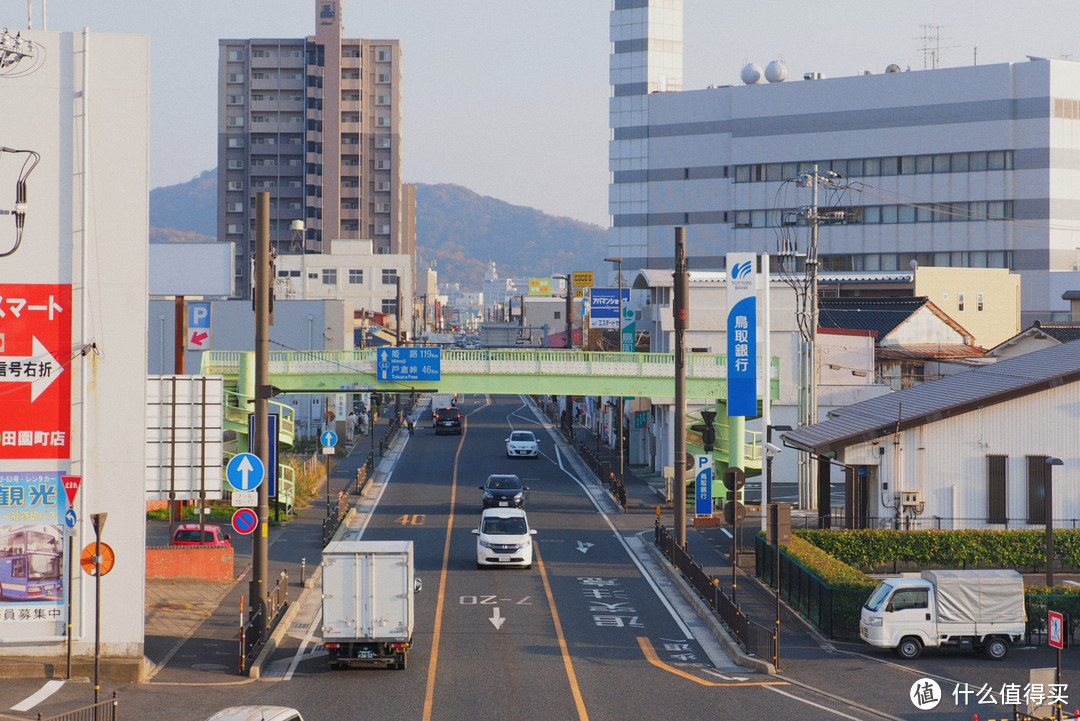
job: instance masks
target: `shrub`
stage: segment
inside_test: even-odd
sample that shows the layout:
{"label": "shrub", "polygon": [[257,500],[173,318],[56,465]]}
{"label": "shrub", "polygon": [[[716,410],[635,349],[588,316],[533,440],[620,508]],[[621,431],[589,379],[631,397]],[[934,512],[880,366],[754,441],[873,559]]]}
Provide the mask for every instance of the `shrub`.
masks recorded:
{"label": "shrub", "polygon": [[835,588],[872,591],[876,581],[857,569],[793,534],[790,544],[784,547],[784,552],[801,565],[828,585]]}

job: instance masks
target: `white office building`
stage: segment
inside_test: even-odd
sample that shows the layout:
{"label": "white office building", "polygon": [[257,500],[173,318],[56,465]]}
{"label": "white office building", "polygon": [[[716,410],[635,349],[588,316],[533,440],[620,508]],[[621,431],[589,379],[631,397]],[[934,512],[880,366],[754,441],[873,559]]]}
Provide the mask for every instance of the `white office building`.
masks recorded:
{"label": "white office building", "polygon": [[1038,318],[1063,320],[1069,310],[1062,293],[1080,287],[1080,184],[1080,63],[1036,58],[1015,63],[902,72],[897,66],[853,77],[786,79],[786,68],[778,62],[744,68],[742,85],[686,90],[682,88],[682,0],[615,0],[611,14],[610,207],[609,255],[621,257],[626,271],[673,268],[674,227],[685,226],[690,269],[721,269],[727,251],[808,253],[810,234],[807,209],[814,205],[814,188],[791,181],[818,171],[819,258],[821,271],[887,271],[920,266],[1008,268],[1022,276],[1023,326]]}

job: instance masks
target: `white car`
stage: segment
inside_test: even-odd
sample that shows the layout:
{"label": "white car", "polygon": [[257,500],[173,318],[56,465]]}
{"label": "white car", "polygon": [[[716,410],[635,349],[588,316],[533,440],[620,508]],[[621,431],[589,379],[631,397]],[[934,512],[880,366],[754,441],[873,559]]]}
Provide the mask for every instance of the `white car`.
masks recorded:
{"label": "white car", "polygon": [[513,566],[530,568],[533,560],[532,537],[538,531],[530,528],[525,511],[518,508],[492,508],[482,511],[479,527],[472,531],[477,537],[477,566],[481,568],[487,566]]}
{"label": "white car", "polygon": [[301,714],[295,709],[285,707],[262,705],[255,705],[251,706],[241,706],[226,708],[210,717],[207,721],[303,721]]}
{"label": "white car", "polygon": [[529,431],[512,431],[509,437],[505,439],[506,447],[506,454],[508,458],[519,457],[525,457],[538,458],[539,453],[538,446],[538,442],[533,432]]}

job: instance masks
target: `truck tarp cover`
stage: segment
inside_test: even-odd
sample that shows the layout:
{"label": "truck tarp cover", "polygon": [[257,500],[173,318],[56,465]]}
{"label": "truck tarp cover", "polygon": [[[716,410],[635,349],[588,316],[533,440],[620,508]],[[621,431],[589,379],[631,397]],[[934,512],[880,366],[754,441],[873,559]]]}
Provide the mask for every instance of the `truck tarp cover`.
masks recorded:
{"label": "truck tarp cover", "polygon": [[1013,570],[927,570],[922,572],[922,577],[936,586],[938,621],[969,623],[1021,623],[1025,622],[1024,587],[1021,575]]}

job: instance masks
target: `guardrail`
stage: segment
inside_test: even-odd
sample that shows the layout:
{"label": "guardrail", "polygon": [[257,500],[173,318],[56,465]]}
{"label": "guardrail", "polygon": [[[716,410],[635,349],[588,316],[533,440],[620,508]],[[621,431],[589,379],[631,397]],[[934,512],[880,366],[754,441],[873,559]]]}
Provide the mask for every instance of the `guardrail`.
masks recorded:
{"label": "guardrail", "polygon": [[609,461],[601,460],[598,454],[589,448],[585,442],[581,442],[579,446],[579,455],[618,501],[625,513],[628,505],[628,496],[623,478],[617,476],[613,469],[613,464]]}
{"label": "guardrail", "polygon": [[654,535],[656,545],[677,570],[686,578],[701,597],[705,600],[728,629],[734,633],[737,642],[749,652],[771,663],[775,669],[778,665],[780,652],[778,630],[774,628],[768,628],[748,618],[737,604],[721,589],[719,579],[711,578],[675,540],[665,527],[656,521]]}
{"label": "guardrail", "polygon": [[288,605],[288,572],[282,569],[278,582],[268,593],[266,599],[266,623],[263,622],[263,611],[261,607],[252,606],[248,611],[245,620],[244,600],[241,596],[241,622],[239,634],[239,671],[241,675],[246,674],[258,652],[267,641],[271,632]]}
{"label": "guardrail", "polygon": [[118,693],[114,691],[111,698],[82,708],[49,717],[45,717],[40,711],[37,715],[37,721],[116,721],[118,717]]}

